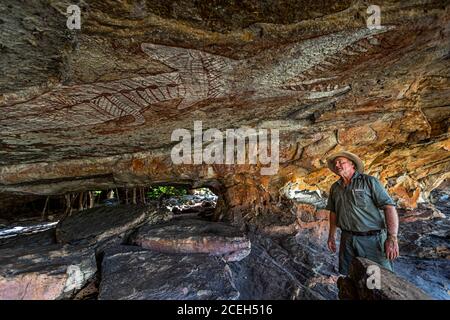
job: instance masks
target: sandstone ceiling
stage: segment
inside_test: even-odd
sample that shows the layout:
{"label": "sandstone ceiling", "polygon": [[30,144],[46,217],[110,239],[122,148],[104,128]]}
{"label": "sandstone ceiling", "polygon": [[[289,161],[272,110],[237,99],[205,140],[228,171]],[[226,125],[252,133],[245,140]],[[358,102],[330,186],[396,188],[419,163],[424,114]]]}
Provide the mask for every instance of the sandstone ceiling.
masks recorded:
{"label": "sandstone ceiling", "polygon": [[[450,114],[450,10],[448,1],[380,1],[381,29],[369,29],[366,24],[368,3],[361,1],[232,1],[91,1],[82,3],[81,31],[66,28],[66,8],[71,3],[63,1],[35,1],[25,4],[7,0],[0,4],[1,43],[0,112],[0,192],[22,194],[55,194],[101,188],[169,183],[213,187],[222,192],[225,200],[241,209],[246,203],[254,209],[273,201],[288,188],[326,191],[336,178],[326,167],[324,159],[334,151],[349,150],[361,156],[369,173],[378,176],[404,207],[412,207],[448,176],[450,167],[448,121]],[[194,121],[202,121],[204,128],[271,128],[280,130],[280,168],[276,176],[259,175],[261,165],[174,165],[171,160],[171,133],[178,128],[193,129]]]}

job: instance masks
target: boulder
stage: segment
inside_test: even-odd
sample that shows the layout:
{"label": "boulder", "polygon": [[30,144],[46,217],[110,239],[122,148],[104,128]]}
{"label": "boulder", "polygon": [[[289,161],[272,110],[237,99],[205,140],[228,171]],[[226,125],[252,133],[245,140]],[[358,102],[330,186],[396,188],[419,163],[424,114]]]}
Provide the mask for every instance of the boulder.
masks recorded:
{"label": "boulder", "polygon": [[132,246],[119,246],[106,250],[102,265],[102,278],[99,290],[99,300],[210,300],[221,299],[232,300],[239,298],[239,292],[235,289],[231,279],[229,270],[225,263],[219,259],[205,254],[171,254],[152,251]]}
{"label": "boulder", "polygon": [[[350,272],[348,278],[340,277],[338,280],[339,294],[339,298],[345,300],[349,299],[354,300],[430,300],[431,298],[423,291],[411,283],[372,261],[361,257],[357,257],[353,261],[350,268]],[[374,276],[379,277],[379,286],[370,282]],[[368,267],[378,267],[379,273],[373,274]]]}
{"label": "boulder", "polygon": [[75,247],[68,245],[53,244],[53,245],[29,247],[12,247],[0,249],[0,300],[50,300],[68,298],[72,296],[76,291],[82,288],[95,273],[97,269],[94,251],[92,248]]}
{"label": "boulder", "polygon": [[221,256],[228,261],[238,261],[243,259],[250,253],[251,247],[250,241],[240,230],[225,223],[204,221],[197,219],[178,219],[157,225],[147,225],[140,228],[131,238],[131,242],[136,245],[159,252],[172,253],[205,253],[217,256]]}

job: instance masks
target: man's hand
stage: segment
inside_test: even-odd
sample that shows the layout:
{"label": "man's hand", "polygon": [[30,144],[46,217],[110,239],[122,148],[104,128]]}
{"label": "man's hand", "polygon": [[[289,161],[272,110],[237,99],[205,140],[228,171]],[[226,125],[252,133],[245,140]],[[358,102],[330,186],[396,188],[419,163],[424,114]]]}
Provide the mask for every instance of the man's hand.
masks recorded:
{"label": "man's hand", "polygon": [[394,206],[390,205],[386,205],[384,208],[384,211],[388,235],[387,239],[384,244],[386,256],[389,260],[395,260],[399,255],[399,250],[397,236],[399,221],[397,212]]}
{"label": "man's hand", "polygon": [[327,243],[329,250],[334,253],[336,252],[336,244],[335,237],[331,236],[329,236]]}
{"label": "man's hand", "polygon": [[384,244],[385,248],[386,257],[390,260],[395,260],[399,255],[399,249],[397,237],[389,235],[386,240]]}

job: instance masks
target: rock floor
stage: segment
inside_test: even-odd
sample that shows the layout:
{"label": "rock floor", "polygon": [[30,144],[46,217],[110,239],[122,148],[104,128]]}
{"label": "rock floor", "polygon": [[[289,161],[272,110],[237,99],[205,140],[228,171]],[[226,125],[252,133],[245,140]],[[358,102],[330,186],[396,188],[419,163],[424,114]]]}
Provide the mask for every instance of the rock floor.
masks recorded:
{"label": "rock floor", "polygon": [[[175,214],[169,210],[148,206],[132,206],[102,207],[86,210],[70,217],[48,229],[35,229],[44,231],[14,236],[10,234],[0,239],[0,299],[241,299],[283,299],[288,300],[337,299],[337,256],[330,254],[326,248],[326,237],[313,229],[300,229],[297,233],[275,236],[269,236],[250,231],[244,232],[228,224],[209,221],[206,208],[193,203],[198,209],[184,208]],[[396,273],[417,286],[435,299],[449,300],[450,279],[449,240],[450,220],[448,215],[424,219],[427,208],[423,207],[421,212],[415,213],[416,220],[410,220],[411,213],[401,212],[401,219],[408,221],[401,224],[400,243],[402,257],[395,262]]]}

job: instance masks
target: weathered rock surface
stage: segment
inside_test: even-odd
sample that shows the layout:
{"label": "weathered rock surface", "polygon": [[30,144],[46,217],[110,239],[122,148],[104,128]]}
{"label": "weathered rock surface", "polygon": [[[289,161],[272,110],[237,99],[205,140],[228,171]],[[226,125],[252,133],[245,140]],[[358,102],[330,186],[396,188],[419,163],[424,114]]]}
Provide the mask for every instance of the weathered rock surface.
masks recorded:
{"label": "weathered rock surface", "polygon": [[445,218],[445,215],[431,204],[427,204],[419,203],[416,209],[409,210],[401,209],[398,210],[400,223],[405,224],[418,221],[420,220],[424,221],[436,218],[439,219]]}
{"label": "weathered rock surface", "polygon": [[[345,148],[360,155],[369,173],[378,176],[402,207],[413,208],[448,176],[450,170],[448,125],[449,77],[448,40],[450,36],[449,7],[440,1],[379,2],[383,22],[380,28],[367,28],[367,5],[359,1],[346,1],[338,5],[326,2],[292,1],[283,5],[270,1],[250,7],[229,3],[219,7],[211,4],[200,5],[191,1],[176,1],[173,5],[163,4],[94,1],[83,7],[82,30],[69,31],[65,27],[67,2],[57,0],[53,5],[21,4],[7,0],[0,9],[8,15],[2,19],[2,69],[7,70],[0,81],[0,193],[42,195],[159,183],[174,183],[192,186],[214,186],[230,211],[217,216],[231,220],[240,213],[248,219],[262,212],[274,211],[282,187],[288,183],[299,183],[301,190],[326,192],[336,177],[326,168],[324,160],[329,154]],[[216,128],[220,130],[243,127],[280,130],[280,168],[274,176],[261,176],[262,165],[184,164],[175,166],[170,157],[173,144],[170,138],[174,129],[191,128],[195,120],[203,122],[203,129]],[[291,7],[302,6],[301,15]]]}
{"label": "weathered rock surface", "polygon": [[192,195],[187,195],[176,197],[172,197],[162,200],[162,204],[172,211],[174,214],[197,213],[200,215],[207,216],[213,211],[216,206],[217,200],[217,196],[210,191],[209,192],[203,191],[204,194],[201,193]]}
{"label": "weathered rock surface", "polygon": [[[231,221],[242,226],[255,223],[266,234],[294,234],[301,229],[320,240],[327,225],[322,209],[330,185],[338,178],[327,169],[324,159],[332,153],[345,149],[357,153],[364,160],[367,173],[377,176],[401,208],[409,209],[401,221],[429,235],[415,235],[406,231],[401,243],[404,253],[419,258],[448,258],[447,233],[432,234],[424,224],[442,219],[436,211],[421,208],[419,203],[430,198],[430,192],[450,177],[450,139],[449,135],[450,67],[448,44],[450,37],[450,8],[446,2],[432,0],[378,1],[381,11],[381,28],[368,28],[367,3],[360,1],[304,1],[224,2],[220,5],[189,0],[167,2],[94,0],[82,7],[82,30],[67,30],[66,0],[26,2],[7,0],[0,2],[1,46],[0,111],[0,206],[7,212],[42,195],[61,196],[66,193],[122,187],[128,188],[160,184],[173,184],[191,187],[209,186],[219,197],[213,219]],[[177,129],[192,129],[194,121],[202,121],[203,131],[213,128],[220,130],[243,128],[279,130],[279,168],[275,175],[261,175],[262,161],[254,165],[204,164],[174,164],[171,158],[173,132]],[[64,219],[56,231],[60,243],[92,243],[115,239],[105,246],[122,243],[128,231],[145,222],[142,214],[95,217],[88,213]],[[332,280],[327,259],[323,269],[325,276],[305,271],[321,263],[312,254],[319,249],[311,243],[311,250],[302,250],[299,259],[309,259],[314,266],[305,265],[298,277],[324,284],[320,289],[325,297]],[[305,203],[294,205],[285,199],[288,195]],[[284,243],[286,252],[295,247],[292,239]],[[290,283],[279,287],[299,288]],[[301,236],[300,241],[307,243],[309,237]]]}
{"label": "weathered rock surface", "polygon": [[[289,237],[281,245],[267,237],[258,235],[250,235],[252,242],[252,250],[249,256],[241,261],[228,263],[232,271],[234,282],[241,295],[241,299],[249,299],[262,300],[266,299],[281,300],[318,300],[336,297],[336,291],[326,289],[316,285],[321,282],[325,284],[327,281],[326,276],[321,277],[312,267],[299,258],[303,251],[301,245],[295,243],[295,238]],[[299,252],[297,256],[293,256],[297,249]],[[327,282],[333,285],[333,280]]]}
{"label": "weathered rock surface", "polygon": [[430,220],[407,223],[400,225],[399,240],[400,249],[403,255],[420,258],[427,258],[434,259],[439,258],[446,259],[450,259],[450,218],[436,218]]}
{"label": "weathered rock surface", "polygon": [[4,249],[5,248],[14,248],[21,247],[26,248],[37,247],[41,247],[56,244],[56,237],[55,228],[33,234],[18,235],[13,237],[4,238],[0,238],[0,248]]}
{"label": "weathered rock surface", "polygon": [[[394,269],[396,273],[420,288],[433,298],[440,299],[449,299],[448,291],[449,283],[448,272],[443,269],[450,269],[449,251],[450,247],[450,239],[449,234],[450,224],[447,205],[448,189],[438,189],[432,193],[435,199],[433,204],[419,204],[419,208],[411,210],[399,209],[400,221],[399,241],[401,258],[394,262]],[[326,243],[328,232],[328,212],[318,209],[314,205],[300,203],[293,206],[291,211],[297,218],[295,229],[297,233],[295,237],[281,237],[280,245],[289,252],[289,257],[295,261],[298,269],[303,276],[301,282],[315,284],[314,289],[329,299],[335,299],[337,295],[335,285],[339,274],[337,268],[338,264],[337,256],[330,253],[326,247]],[[443,212],[437,211],[438,207]]]}
{"label": "weathered rock surface", "polygon": [[321,295],[326,299],[334,301],[337,297],[337,291],[336,282],[339,274],[337,269],[338,263],[338,259],[337,255],[330,252],[326,246],[327,233],[323,233],[318,236],[317,229],[321,229],[320,225],[315,228],[301,230],[293,237],[287,237],[278,242],[289,253],[289,257],[291,258],[296,269],[301,276],[301,280],[309,288],[313,291]]}
{"label": "weathered rock surface", "polygon": [[81,289],[94,274],[97,270],[97,267],[93,248],[54,244],[52,245],[30,247],[26,246],[22,247],[18,247],[0,248],[0,300],[49,300],[67,298],[71,296],[75,291]]}
{"label": "weathered rock surface", "polygon": [[446,179],[439,187],[431,192],[430,196],[430,200],[433,205],[439,210],[443,213],[447,213],[447,215],[450,215],[450,179]]}
{"label": "weathered rock surface", "polygon": [[[448,203],[445,197],[449,190],[440,190],[434,194],[438,200],[434,201],[434,204],[420,205],[418,209],[405,211],[399,209],[400,217],[399,241],[401,255],[411,259],[417,259],[420,266],[422,259],[443,259],[450,263],[450,212],[446,206]],[[443,210],[442,212],[436,208]]]}
{"label": "weathered rock surface", "polygon": [[[432,297],[436,299],[450,300],[450,294],[450,211],[448,205],[448,189],[438,189],[432,192],[434,196],[433,203],[426,206],[420,205],[418,209],[402,212],[399,235],[399,241],[401,257],[395,262],[394,267],[395,272],[419,287]],[[437,209],[442,210],[436,213]]]}
{"label": "weathered rock surface", "polygon": [[59,243],[76,243],[81,241],[93,243],[97,243],[103,240],[116,236],[122,235],[129,231],[146,222],[151,223],[155,223],[167,220],[171,218],[171,214],[150,206],[123,205],[114,207],[101,207],[85,210],[75,215],[67,217],[60,222],[56,229],[56,238]]}
{"label": "weathered rock surface", "polygon": [[[341,299],[364,300],[430,300],[431,298],[420,289],[416,287],[407,281],[388,270],[367,259],[358,257],[354,259],[351,265],[349,277],[344,278],[342,277],[338,279],[339,292],[339,296]],[[381,271],[380,276],[380,288],[369,289],[367,286],[369,276],[367,273],[368,266],[378,265]]]}
{"label": "weathered rock surface", "polygon": [[148,225],[140,228],[131,238],[131,242],[136,245],[159,252],[172,253],[205,253],[216,256],[220,256],[229,261],[241,260],[249,254],[251,249],[251,245],[250,241],[239,229],[223,223],[217,222],[212,222],[196,219],[179,219],[154,226]]}
{"label": "weathered rock surface", "polygon": [[227,266],[221,259],[204,254],[167,254],[130,246],[121,246],[106,250],[102,265],[102,279],[100,285],[99,299],[104,300],[116,299],[151,300],[158,299],[173,300],[200,300],[233,299],[239,298],[239,292],[235,289],[230,276],[230,272]]}
{"label": "weathered rock surface", "polygon": [[[84,286],[89,280],[92,284],[92,279],[97,270],[97,259],[101,259],[103,252],[109,247],[122,244],[126,240],[126,236],[139,226],[145,224],[152,224],[170,219],[172,215],[166,210],[148,206],[126,205],[114,207],[98,207],[93,209],[82,211],[63,220],[57,226],[45,231],[34,234],[24,234],[0,240],[1,264],[0,298],[9,299],[54,299],[69,298]],[[85,293],[81,292],[76,296],[84,296],[86,292],[91,293],[91,288],[84,288]]]}
{"label": "weathered rock surface", "polygon": [[[100,261],[112,257],[108,268],[103,269],[100,278],[104,279],[104,270],[108,272],[104,295],[105,299],[137,298],[142,299],[173,299],[180,289],[170,282],[164,287],[161,295],[150,293],[148,288],[162,284],[151,282],[136,296],[128,296],[129,292],[136,283],[153,279],[151,271],[158,267],[159,278],[168,277],[175,279],[189,273],[188,269],[178,268],[179,259],[157,259],[153,256],[158,254],[157,250],[168,250],[174,252],[187,252],[182,254],[162,254],[162,256],[183,256],[187,262],[190,256],[209,258],[198,258],[198,262],[209,263],[212,254],[200,254],[195,252],[209,252],[211,245],[197,240],[203,237],[216,239],[215,253],[222,255],[231,235],[234,240],[237,236],[251,242],[251,253],[245,252],[246,257],[237,261],[217,259],[215,263],[222,263],[222,268],[229,271],[229,280],[238,293],[238,297],[222,295],[223,299],[337,299],[336,281],[338,277],[337,266],[337,255],[333,255],[326,249],[327,223],[326,217],[309,205],[298,205],[296,211],[298,231],[291,233],[274,233],[272,237],[250,233],[246,237],[234,227],[225,224],[199,220],[180,215],[170,222],[141,226],[130,238],[132,244],[140,236],[145,237],[158,235],[163,237],[156,239],[166,246],[152,246],[149,251],[136,246],[121,246],[124,240],[119,237],[97,243],[90,247]],[[427,248],[424,243],[416,244],[415,250],[406,251],[403,247],[407,234],[401,234],[401,249],[403,257],[394,264],[396,272],[421,288],[431,296],[438,299],[447,299],[449,259],[423,259],[423,252],[428,252],[434,247]],[[55,244],[54,229],[39,233],[15,237],[16,245],[9,239],[5,239],[1,248],[10,250],[18,255],[22,252],[33,253],[35,259],[46,260],[46,251],[54,251]],[[26,276],[18,279],[14,278],[16,291],[20,283],[31,283],[30,288],[38,287],[42,289],[62,279],[27,274],[25,269]],[[81,291],[77,292],[74,299],[96,299],[98,294],[98,283],[92,275]],[[190,283],[183,292],[200,290],[200,298],[190,295],[176,296],[183,299],[210,298],[209,293],[197,288],[204,285],[204,279],[194,277],[186,281]],[[117,289],[111,284],[124,283],[131,280],[122,297],[111,294]],[[439,228],[433,230],[437,219],[431,219],[425,229],[416,228],[427,238],[427,232],[439,232]],[[55,298],[56,292],[43,293],[34,288],[34,295]],[[67,264],[76,264],[76,258],[67,257]],[[126,269],[130,262],[137,265],[130,270]],[[423,220],[403,225],[424,224]],[[146,259],[148,251],[153,253],[152,258]],[[20,269],[24,269],[23,265],[15,265]],[[90,242],[79,242],[85,246]],[[139,269],[141,261],[144,271]],[[168,238],[171,247],[167,248]],[[356,297],[355,289],[351,296]],[[193,268],[192,264],[185,268]],[[158,261],[164,262],[163,267]],[[84,285],[80,284],[77,289]]]}
{"label": "weathered rock surface", "polygon": [[79,291],[74,295],[72,299],[75,300],[97,300],[98,295],[99,291],[99,284],[98,273],[97,276],[95,276]]}
{"label": "weathered rock surface", "polygon": [[407,256],[401,257],[395,262],[395,273],[407,280],[424,291],[428,295],[434,299],[443,300],[450,300],[450,259],[423,259]]}

